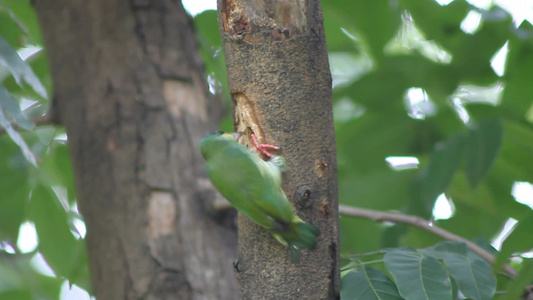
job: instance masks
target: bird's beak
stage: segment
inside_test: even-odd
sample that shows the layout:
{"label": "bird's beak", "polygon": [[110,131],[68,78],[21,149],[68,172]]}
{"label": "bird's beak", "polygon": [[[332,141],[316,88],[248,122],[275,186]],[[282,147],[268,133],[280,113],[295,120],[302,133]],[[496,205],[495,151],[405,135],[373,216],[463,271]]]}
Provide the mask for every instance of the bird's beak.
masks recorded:
{"label": "bird's beak", "polygon": [[245,133],[243,132],[233,132],[231,133],[235,139],[235,141],[239,141],[237,140]]}

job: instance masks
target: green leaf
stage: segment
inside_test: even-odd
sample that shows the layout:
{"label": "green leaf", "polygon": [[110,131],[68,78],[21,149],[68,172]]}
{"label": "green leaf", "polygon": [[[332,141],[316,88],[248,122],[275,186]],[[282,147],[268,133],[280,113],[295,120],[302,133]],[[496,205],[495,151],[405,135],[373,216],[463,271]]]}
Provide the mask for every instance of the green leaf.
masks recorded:
{"label": "green leaf", "polygon": [[383,299],[391,300],[398,299],[403,299],[399,294],[395,285],[392,281],[386,274],[379,270],[371,267],[365,266],[357,270],[351,271],[343,277],[341,284],[341,298],[345,300],[354,299],[363,299],[367,300],[378,299],[376,300]]}
{"label": "green leaf", "polygon": [[18,84],[22,87],[24,81],[28,84],[43,98],[47,99],[47,94],[45,89],[31,68],[27,63],[23,61],[16,51],[0,36],[0,62],[4,64],[10,71]]}
{"label": "green leaf", "polygon": [[29,209],[30,211],[30,218],[35,224],[39,242],[39,250],[43,255],[47,262],[58,276],[64,277],[73,283],[84,286],[83,282],[87,280],[88,276],[86,247],[83,240],[75,238],[69,227],[67,212],[62,206],[54,193],[50,187],[39,185],[33,190]]}
{"label": "green leaf", "polygon": [[489,263],[478,256],[474,254],[468,255],[466,244],[461,242],[454,242],[446,241],[429,248],[419,250],[419,252],[432,256],[443,261],[448,271],[455,280],[459,287],[463,295],[476,300],[492,299],[496,289],[496,278]]}
{"label": "green leaf", "polygon": [[375,109],[391,111],[401,111],[405,114],[403,101],[405,92],[409,87],[420,87],[425,89],[432,99],[436,100],[442,106],[448,107],[447,97],[457,89],[460,79],[457,74],[456,70],[446,65],[436,63],[416,53],[409,55],[395,55],[384,58],[378,69],[366,74],[349,86],[336,89],[336,93],[341,97],[349,97],[358,103],[362,104],[369,109]]}
{"label": "green leaf", "polygon": [[367,74],[366,74],[349,86],[338,90],[337,91],[339,97],[348,97],[352,99],[357,103],[361,103],[367,108],[380,112],[387,111],[387,112],[392,111],[405,113],[404,107],[401,100],[406,89],[409,88],[409,80],[403,76],[398,76],[398,74],[385,72],[372,72]]}
{"label": "green leaf", "polygon": [[531,284],[531,280],[533,277],[533,259],[525,259],[521,265],[521,269],[517,276],[506,285],[505,292],[498,300],[509,300],[522,299],[521,297],[525,291],[525,287]]}
{"label": "green leaf", "polygon": [[41,36],[40,29],[33,5],[33,2],[30,0],[2,0],[1,3],[4,7],[8,9],[12,17],[24,31],[23,39],[18,43],[21,43],[21,46],[29,43],[32,44],[42,45],[42,41]]}
{"label": "green leaf", "polygon": [[[36,117],[41,116],[48,111],[49,103],[46,99],[41,98],[39,94],[33,90],[28,88],[19,86],[14,77],[10,76],[3,82],[5,88],[10,92],[13,97],[39,101],[42,107],[39,110],[39,106],[34,105],[25,109],[24,112],[28,117]],[[52,90],[52,82],[48,60],[45,49],[34,48],[31,52],[31,56],[28,56],[25,61],[31,68],[34,73],[39,79],[45,88],[48,94],[50,94]],[[5,71],[6,75],[11,75],[6,68]]]}
{"label": "green leaf", "polygon": [[464,136],[460,134],[453,137],[444,143],[438,144],[432,155],[427,167],[422,170],[412,183],[412,188],[414,196],[410,211],[423,217],[430,217],[435,202],[438,196],[446,191],[454,175],[460,164],[461,157],[463,150]]}
{"label": "green leaf", "polygon": [[357,46],[357,41],[351,36],[351,32],[353,32],[353,22],[352,22],[346,18],[339,18],[338,12],[329,8],[329,4],[335,5],[338,1],[334,3],[331,1],[326,1],[321,3],[323,8],[324,20],[324,30],[325,32],[328,51],[330,53],[337,51],[348,51],[354,53],[354,54],[359,53]]}
{"label": "green leaf", "polygon": [[206,39],[212,47],[221,47],[222,45],[220,34],[218,28],[217,14],[216,10],[206,10],[199,14],[194,17],[194,22],[197,33]]}
{"label": "green leaf", "polygon": [[501,123],[498,119],[492,119],[477,123],[470,127],[467,139],[465,172],[472,187],[477,186],[480,181],[484,178],[492,166],[500,150],[503,138],[503,127]]}
{"label": "green leaf", "polygon": [[19,22],[13,16],[12,12],[6,9],[2,9],[2,5],[0,3],[0,36],[4,38],[10,45],[23,46],[21,42],[21,36],[23,36],[23,31]]}
{"label": "green leaf", "polygon": [[448,186],[459,165],[463,147],[464,139],[462,135],[458,135],[453,137],[444,143],[437,146],[431,157],[426,173],[423,175],[426,175],[424,182],[423,193],[428,199],[431,198],[435,199],[439,194],[443,193]]}
{"label": "green leaf", "polygon": [[525,252],[533,250],[533,240],[531,237],[531,231],[533,227],[533,211],[529,211],[527,215],[523,219],[519,220],[508,237],[504,241],[500,252],[497,257],[495,265],[497,269],[506,261],[513,252]]}
{"label": "green leaf", "polygon": [[530,79],[533,78],[533,57],[531,54],[533,51],[533,25],[528,22],[523,22],[520,27],[516,30],[516,36],[508,41],[509,50],[506,62],[505,71],[505,87],[502,99],[502,107],[506,110],[511,110],[521,117],[522,121],[526,118],[526,114],[533,104],[533,86]]}
{"label": "green leaf", "polygon": [[26,207],[29,199],[29,189],[26,181],[16,181],[14,182],[10,180],[5,182],[3,181],[0,182],[0,191],[2,191],[0,197],[0,241],[2,240],[7,241],[14,245],[17,242],[20,225],[24,220]]}
{"label": "green leaf", "polygon": [[218,29],[217,14],[215,10],[207,10],[195,16],[194,21],[196,29],[196,33],[200,46],[200,53],[205,64],[206,72],[214,81],[215,90],[217,94],[221,94],[225,100],[229,100],[224,104],[231,105],[227,83],[226,67],[222,50],[222,44],[220,34]]}
{"label": "green leaf", "polygon": [[381,0],[377,1],[358,0],[354,1],[332,1],[338,9],[341,9],[345,14],[349,14],[358,34],[358,37],[362,38],[375,59],[380,60],[383,58],[383,50],[388,41],[397,33],[400,23],[400,14],[396,7],[390,4],[389,1]]}
{"label": "green leaf", "polygon": [[8,263],[11,263],[10,259],[13,254],[9,254],[0,249],[0,287],[0,291],[15,289],[20,287],[22,283],[16,271],[16,269],[11,267]]}
{"label": "green leaf", "polygon": [[63,280],[59,278],[44,275],[37,271],[32,263],[32,259],[35,258],[36,253],[18,254],[10,254],[0,251],[0,299],[51,299],[59,299],[60,289]]}
{"label": "green leaf", "polygon": [[28,289],[12,289],[10,290],[0,291],[0,300],[11,300],[15,299],[20,300],[31,300],[35,299],[32,295],[30,290]]}
{"label": "green leaf", "polygon": [[64,186],[67,190],[68,196],[70,203],[73,203],[76,195],[71,159],[67,144],[57,141],[53,141],[47,151],[41,155],[41,161],[39,164],[40,175],[47,184],[52,186],[57,185]]}
{"label": "green leaf", "polygon": [[430,256],[426,256],[416,252],[399,249],[395,249],[386,253],[384,257],[385,265],[388,272],[393,276],[402,297],[408,300],[433,299],[437,300],[452,299],[452,287],[448,273],[442,264],[436,259]]}
{"label": "green leaf", "polygon": [[29,200],[30,188],[27,181],[27,170],[28,164],[21,154],[19,148],[10,140],[8,136],[0,136],[0,231],[0,241],[7,241],[13,245],[18,241],[19,228],[25,217],[26,208]]}
{"label": "green leaf", "polygon": [[447,100],[447,96],[455,91],[459,83],[457,75],[455,71],[447,65],[436,63],[417,53],[407,55],[397,55],[387,57],[383,66],[382,71],[391,74],[395,74],[396,76],[405,78],[409,87],[420,87],[425,89],[431,96],[437,100]]}
{"label": "green leaf", "polygon": [[509,38],[510,33],[509,29],[512,24],[512,17],[502,9],[498,7],[494,7],[490,11],[482,13],[483,19],[481,29],[470,36],[466,36],[462,41],[460,46],[455,52],[451,65],[457,70],[462,81],[478,85],[488,85],[496,82],[499,78],[494,72],[491,66],[491,59],[506,42]]}
{"label": "green leaf", "polygon": [[439,259],[443,259],[449,254],[457,254],[462,256],[466,256],[468,251],[465,243],[461,242],[443,241],[433,246],[418,250],[420,251],[418,252],[428,255],[432,256]]}
{"label": "green leaf", "polygon": [[8,119],[6,117],[0,108],[0,127],[3,127],[6,131],[14,143],[15,143],[19,146],[28,162],[29,162],[35,166],[37,166],[36,159],[32,151],[31,151],[22,137],[12,126]]}
{"label": "green leaf", "polygon": [[12,98],[8,91],[4,87],[4,86],[0,84],[0,109],[4,110],[19,126],[25,129],[31,130],[34,126],[33,122],[28,119],[21,110],[16,100]]}
{"label": "green leaf", "polygon": [[[384,46],[391,40],[398,31],[400,24],[400,16],[401,14],[396,5],[392,5],[388,0],[369,1],[363,0],[356,0],[354,1],[325,1],[322,3],[324,15],[328,46],[334,46],[330,49],[341,50],[349,50],[350,45],[353,49],[355,44],[366,46],[368,52],[378,61],[382,59]],[[355,42],[342,33],[341,28],[349,32],[357,38]],[[330,43],[330,35],[332,38],[332,43]]]}
{"label": "green leaf", "polygon": [[487,299],[492,299],[496,289],[496,278],[490,265],[484,260],[480,258],[476,259],[472,259],[467,256],[462,256],[455,254],[450,254],[445,257],[444,262],[450,273],[456,281],[462,294],[470,298],[482,300]]}
{"label": "green leaf", "polygon": [[[509,192],[514,181],[526,181],[533,182],[533,158],[533,134],[533,126],[520,122],[507,121],[505,124],[505,129],[504,142],[502,145],[501,153],[495,163],[500,164],[501,168],[498,172],[500,176],[500,181],[507,182]],[[493,173],[492,171],[489,176]]]}
{"label": "green leaf", "polygon": [[445,6],[441,6],[435,1],[405,0],[400,1],[401,6],[407,9],[415,21],[415,25],[423,31],[428,39],[433,40],[440,44],[449,51],[453,53],[460,48],[461,41],[467,36],[460,28],[461,23],[467,15],[471,7],[465,0],[456,0]]}
{"label": "green leaf", "polygon": [[[387,165],[385,160],[387,156],[394,155],[408,155],[408,147],[413,139],[415,120],[396,114],[373,111],[369,111],[360,118],[347,123],[344,126],[338,127],[336,133],[340,140],[337,147],[339,148],[339,164],[341,171],[354,172],[366,175],[376,171],[387,170],[394,172]],[[405,113],[402,107],[400,110],[404,115]]]}

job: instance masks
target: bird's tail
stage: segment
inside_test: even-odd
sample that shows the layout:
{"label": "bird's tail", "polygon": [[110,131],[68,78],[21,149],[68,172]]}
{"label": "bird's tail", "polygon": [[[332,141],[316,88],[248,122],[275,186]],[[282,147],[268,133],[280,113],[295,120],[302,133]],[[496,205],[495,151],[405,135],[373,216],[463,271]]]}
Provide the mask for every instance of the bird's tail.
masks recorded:
{"label": "bird's tail", "polygon": [[291,241],[293,245],[299,248],[304,248],[310,250],[314,249],[316,245],[318,236],[320,232],[318,228],[312,225],[302,221],[297,223],[298,227],[300,230],[300,235],[297,240]]}

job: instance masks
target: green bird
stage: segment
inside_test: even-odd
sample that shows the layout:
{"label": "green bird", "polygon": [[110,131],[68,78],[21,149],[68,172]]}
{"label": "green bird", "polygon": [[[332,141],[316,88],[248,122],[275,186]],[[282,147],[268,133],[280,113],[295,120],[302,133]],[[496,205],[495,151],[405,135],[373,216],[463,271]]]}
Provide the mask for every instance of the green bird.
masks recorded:
{"label": "green bird", "polygon": [[311,250],[315,247],[319,233],[318,228],[305,222],[295,214],[293,207],[282,189],[282,173],[287,169],[284,157],[273,155],[264,149],[280,149],[272,145],[257,144],[254,134],[252,137],[257,148],[270,158],[267,162],[237,141],[241,134],[237,133],[216,132],[205,136],[201,141],[200,146],[202,155],[206,161],[206,167],[208,175],[214,185],[225,198],[239,211],[272,234],[280,243],[290,248],[293,262],[299,260],[298,249],[303,248]]}

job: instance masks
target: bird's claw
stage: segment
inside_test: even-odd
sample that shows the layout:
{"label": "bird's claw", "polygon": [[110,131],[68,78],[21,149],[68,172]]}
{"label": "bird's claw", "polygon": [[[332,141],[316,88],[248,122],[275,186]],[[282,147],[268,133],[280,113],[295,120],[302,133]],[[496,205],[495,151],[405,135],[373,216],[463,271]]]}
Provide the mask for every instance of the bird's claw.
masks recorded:
{"label": "bird's claw", "polygon": [[257,150],[258,150],[267,156],[267,157],[271,158],[275,155],[271,153],[266,149],[275,150],[279,150],[280,148],[280,147],[268,144],[262,144],[258,143],[257,139],[254,133],[252,133],[251,136],[253,143]]}

